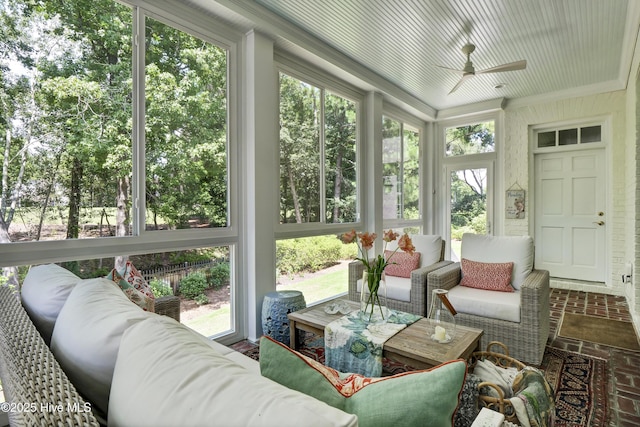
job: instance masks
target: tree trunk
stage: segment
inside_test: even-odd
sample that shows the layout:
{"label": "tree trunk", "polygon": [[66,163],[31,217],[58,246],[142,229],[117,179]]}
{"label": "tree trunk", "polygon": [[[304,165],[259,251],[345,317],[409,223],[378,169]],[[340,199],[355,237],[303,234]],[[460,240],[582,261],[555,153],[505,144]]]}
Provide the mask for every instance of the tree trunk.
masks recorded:
{"label": "tree trunk", "polygon": [[[2,275],[7,278],[5,285],[10,285],[15,286],[15,289],[19,289],[18,270],[14,265],[10,267],[4,267],[2,270]],[[8,231],[8,225],[0,218],[0,245],[12,242],[11,241]]]}
{"label": "tree trunk", "polygon": [[293,199],[296,218],[296,223],[302,223],[302,219],[301,215],[300,206],[295,185],[294,177],[293,176],[293,172],[291,168],[288,168],[289,174],[289,184],[291,191],[292,199]]}
{"label": "tree trunk", "polygon": [[83,172],[83,166],[81,161],[76,157],[74,157],[71,170],[71,177],[69,201],[69,210],[67,230],[67,239],[77,239],[79,236],[80,208],[81,202],[81,184]]}
{"label": "tree trunk", "polygon": [[[130,222],[130,217],[128,205],[128,197],[130,185],[129,178],[130,177],[127,176],[118,178],[118,190],[116,202],[116,237],[123,237],[127,235]],[[119,271],[123,270],[128,259],[128,255],[121,255],[114,258],[114,267]]]}
{"label": "tree trunk", "polygon": [[333,195],[334,201],[332,222],[335,223],[339,222],[340,208],[339,201],[341,197],[341,189],[343,180],[342,165],[342,161],[343,157],[341,148],[339,149],[336,156],[335,175],[334,190]]}

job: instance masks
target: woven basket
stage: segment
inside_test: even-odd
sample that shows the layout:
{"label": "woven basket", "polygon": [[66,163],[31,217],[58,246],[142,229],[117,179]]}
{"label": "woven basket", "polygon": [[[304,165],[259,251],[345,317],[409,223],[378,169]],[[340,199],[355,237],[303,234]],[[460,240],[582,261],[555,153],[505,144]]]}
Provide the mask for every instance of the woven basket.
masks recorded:
{"label": "woven basket", "polygon": [[[488,361],[499,367],[506,368],[514,367],[518,369],[523,369],[526,365],[519,361],[509,356],[508,347],[502,343],[495,341],[488,343],[486,351],[473,352],[469,361],[469,372],[473,372],[477,361],[480,360]],[[504,393],[500,387],[493,383],[489,382],[483,382],[478,385],[480,391],[484,387],[490,387],[496,390],[499,396],[498,398],[479,394],[479,408],[485,407],[504,414],[506,420],[512,423],[518,424],[518,420],[514,408],[509,400],[504,398]],[[503,352],[495,352],[490,349],[494,346],[501,347]]]}

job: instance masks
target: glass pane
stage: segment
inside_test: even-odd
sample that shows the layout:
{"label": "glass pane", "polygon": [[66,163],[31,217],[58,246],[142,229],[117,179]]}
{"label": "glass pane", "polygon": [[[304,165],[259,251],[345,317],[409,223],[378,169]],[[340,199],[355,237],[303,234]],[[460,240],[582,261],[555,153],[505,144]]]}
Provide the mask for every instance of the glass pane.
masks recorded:
{"label": "glass pane", "polygon": [[445,157],[491,152],[495,152],[495,125],[494,121],[489,121],[470,125],[448,128],[445,130],[446,138]]}
{"label": "glass pane", "polygon": [[231,307],[234,286],[231,281],[233,268],[230,262],[230,246],[220,246],[181,251],[136,255],[125,257],[96,259],[62,263],[59,264],[83,278],[106,277],[115,265],[123,265],[128,258],[142,275],[150,286],[156,298],[166,295],[178,295],[180,299],[180,313],[181,323],[206,336],[220,335],[231,331],[234,326]]}
{"label": "glass pane", "polygon": [[556,135],[555,131],[552,131],[548,132],[544,132],[538,133],[538,145],[537,143],[538,148],[553,147],[556,145]]}
{"label": "glass pane", "polygon": [[338,223],[355,222],[357,213],[356,161],[356,139],[357,135],[356,120],[356,103],[336,95],[328,94],[325,97],[325,165],[326,211],[326,223]]}
{"label": "glass pane", "polygon": [[284,74],[280,74],[280,223],[304,223],[320,221],[320,127],[321,91],[317,88]]}
{"label": "glass pane", "polygon": [[590,127],[585,127],[580,129],[581,134],[580,135],[580,139],[581,143],[599,142],[602,140],[601,135],[601,126],[592,126]]}
{"label": "glass pane", "polygon": [[383,146],[382,158],[383,162],[383,219],[396,219],[402,217],[402,181],[401,176],[402,150],[401,123],[395,120],[385,117],[383,120],[383,138],[382,142]]}
{"label": "glass pane", "polygon": [[565,130],[560,130],[558,133],[558,143],[560,146],[564,145],[568,145],[577,144],[577,129],[567,129]]}
{"label": "glass pane", "polygon": [[402,217],[405,219],[420,219],[419,195],[420,183],[419,158],[420,150],[418,130],[405,126],[403,134],[403,179],[402,183],[403,195],[403,200]]}
{"label": "glass pane", "polygon": [[227,100],[227,56],[226,51],[183,32],[147,17],[146,26],[146,197],[148,228],[155,230],[183,228],[223,227],[228,225],[227,204]]}
{"label": "glass pane", "polygon": [[358,249],[355,244],[344,245],[336,234],[321,236],[280,240],[276,242],[276,248],[277,290],[297,290],[303,293],[307,305],[338,296],[347,292],[348,288],[348,263],[356,257]]}
{"label": "glass pane", "polygon": [[2,202],[0,242],[76,239],[128,235],[131,193],[128,184],[131,174],[131,104],[132,12],[129,7],[111,1],[93,2],[70,0],[63,2],[44,2],[37,7],[24,7],[25,2],[5,3],[1,9],[9,18],[0,20],[0,36],[3,40],[0,69],[2,92],[5,99],[0,129],[6,149],[0,155],[7,173],[2,182],[1,194],[7,196]]}
{"label": "glass pane", "polygon": [[478,169],[465,169],[452,171],[450,177],[451,199],[450,204],[451,242],[451,259],[458,262],[461,258],[460,253],[461,241],[463,233],[487,234],[487,208],[486,204],[487,184],[487,168]]}

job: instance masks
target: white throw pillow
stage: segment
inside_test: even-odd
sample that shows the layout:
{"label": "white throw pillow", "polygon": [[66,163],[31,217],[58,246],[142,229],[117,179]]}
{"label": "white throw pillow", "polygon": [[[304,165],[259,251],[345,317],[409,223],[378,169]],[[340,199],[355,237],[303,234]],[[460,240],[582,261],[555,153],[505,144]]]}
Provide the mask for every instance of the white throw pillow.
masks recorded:
{"label": "white throw pillow", "polygon": [[465,233],[462,238],[461,253],[461,257],[473,261],[489,263],[497,263],[514,262],[511,284],[515,290],[519,290],[523,282],[533,269],[534,259],[534,246],[532,237],[528,236],[494,236]]}
{"label": "white throw pillow", "polygon": [[22,303],[27,313],[45,341],[49,345],[56,320],[69,295],[80,279],[77,275],[55,264],[45,264],[31,267],[23,282],[21,293]]}
{"label": "white throw pillow", "polygon": [[83,280],[73,289],[59,315],[52,335],[51,349],[62,368],[81,394],[89,400],[95,408],[106,414],[108,410],[109,396],[114,367],[122,335],[127,328],[155,314],[144,311],[129,300],[115,283],[105,278]]}
{"label": "white throw pillow", "polygon": [[[421,255],[420,257],[419,268],[426,267],[440,261],[442,248],[442,240],[440,235],[432,235],[410,234],[410,237],[415,248],[415,252],[419,252]],[[387,243],[386,249],[392,251],[397,248],[398,240]],[[399,233],[400,235],[399,239],[403,233]]]}
{"label": "white throw pillow", "polygon": [[158,316],[135,325],[126,331],[122,339],[114,374],[109,407],[109,426],[184,426],[226,425],[231,426],[357,426],[357,417],[334,408],[314,398],[285,387],[244,368],[216,351],[199,335],[169,318]]}

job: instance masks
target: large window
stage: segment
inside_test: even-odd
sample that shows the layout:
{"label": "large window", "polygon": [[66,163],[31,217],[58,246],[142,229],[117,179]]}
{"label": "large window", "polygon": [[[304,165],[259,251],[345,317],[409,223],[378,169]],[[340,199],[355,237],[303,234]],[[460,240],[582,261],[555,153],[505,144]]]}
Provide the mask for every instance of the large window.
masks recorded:
{"label": "large window", "polygon": [[225,50],[147,17],[146,24],[146,150],[146,185],[147,225],[150,229],[223,227],[228,225],[227,208],[227,174],[226,77],[227,63]]}
{"label": "large window", "polygon": [[2,201],[0,208],[0,243],[100,237],[131,234],[126,222],[131,195],[130,188],[125,183],[131,175],[132,12],[130,8],[110,1],[92,2],[42,2],[42,8],[33,9],[22,2],[6,1],[0,12],[7,17],[0,22],[2,34],[8,36],[2,45],[2,78],[0,91],[3,105],[0,122],[4,145],[1,156],[3,160]]}
{"label": "large window", "polygon": [[356,179],[357,107],[355,102],[324,89],[307,83],[281,72],[280,77],[280,223],[346,223],[356,221],[357,193]]}
{"label": "large window", "polygon": [[419,220],[421,216],[420,201],[420,133],[417,129],[400,121],[387,117],[383,117],[383,136],[382,140],[383,148],[382,154],[383,158],[383,218],[386,224],[392,225],[392,220]]}
{"label": "large window", "polygon": [[[232,273],[237,231],[230,231],[233,180],[230,174],[229,73],[230,43],[222,42],[205,28],[195,28],[193,35],[170,24],[175,17],[156,10],[151,19],[146,10],[111,0],[84,1],[80,0],[27,2],[7,0],[0,3],[0,128],[3,138],[0,207],[0,243],[5,253],[20,252],[16,264],[23,265],[45,259],[59,261],[101,257],[101,263],[120,265],[126,258],[144,264],[146,269],[167,266],[168,258],[137,255],[143,253],[174,253],[174,249],[215,245],[214,252],[224,252]],[[4,280],[18,284],[18,268],[4,266]],[[234,327],[229,309],[223,326],[207,331],[217,333]],[[98,246],[86,239],[103,238]],[[30,242],[25,245],[10,245],[16,242]],[[31,256],[25,246],[37,253]],[[173,230],[157,233],[150,230]]]}

